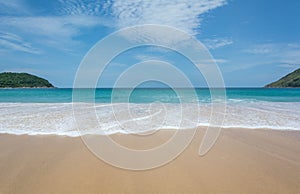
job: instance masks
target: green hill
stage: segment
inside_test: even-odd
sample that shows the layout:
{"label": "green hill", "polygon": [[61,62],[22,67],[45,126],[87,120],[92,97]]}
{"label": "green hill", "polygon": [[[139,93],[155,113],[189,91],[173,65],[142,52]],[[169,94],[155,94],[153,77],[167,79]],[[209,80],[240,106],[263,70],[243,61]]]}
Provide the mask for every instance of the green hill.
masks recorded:
{"label": "green hill", "polygon": [[264,87],[300,87],[300,68],[291,73],[283,77],[277,81],[267,85]]}
{"label": "green hill", "polygon": [[0,73],[0,88],[20,88],[24,87],[26,88],[45,87],[50,88],[54,86],[46,80],[42,78],[26,73],[19,73],[3,72],[5,73]]}

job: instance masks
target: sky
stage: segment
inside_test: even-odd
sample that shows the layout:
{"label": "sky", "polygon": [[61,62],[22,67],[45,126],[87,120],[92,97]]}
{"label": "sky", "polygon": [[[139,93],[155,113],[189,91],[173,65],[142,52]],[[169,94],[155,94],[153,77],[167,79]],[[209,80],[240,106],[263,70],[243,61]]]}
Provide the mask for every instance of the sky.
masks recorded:
{"label": "sky", "polygon": [[[281,0],[178,0],[171,1],[148,0],[98,0],[94,1],[82,0],[53,0],[49,1],[31,0],[0,0],[0,72],[28,72],[45,78],[58,87],[72,87],[77,70],[83,58],[87,53],[97,42],[120,29],[136,25],[151,24],[165,25],[177,28],[187,33],[204,44],[211,54],[221,71],[226,87],[261,87],[300,67],[300,1],[296,0],[285,1]],[[99,87],[110,87],[121,73],[134,64],[149,60],[165,61],[174,65],[184,72],[195,86],[203,86],[203,79],[196,73],[192,64],[177,53],[161,48],[144,47],[129,50],[112,60],[108,66],[105,74],[99,81]]]}

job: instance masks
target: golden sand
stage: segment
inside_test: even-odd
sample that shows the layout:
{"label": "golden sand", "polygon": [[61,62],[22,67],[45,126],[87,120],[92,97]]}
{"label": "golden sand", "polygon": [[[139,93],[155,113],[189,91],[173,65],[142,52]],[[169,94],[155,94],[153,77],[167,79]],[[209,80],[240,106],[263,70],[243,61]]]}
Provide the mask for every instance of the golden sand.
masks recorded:
{"label": "golden sand", "polygon": [[[152,170],[142,171],[132,171],[119,169],[108,164],[99,159],[90,152],[79,137],[75,138],[58,136],[0,135],[0,193],[300,193],[300,131],[251,130],[239,129],[224,129],[214,147],[205,156],[201,157],[197,154],[203,133],[202,129],[199,131],[189,147],[177,158],[167,165]],[[156,134],[146,142],[143,138],[139,139],[130,135],[112,135],[114,139],[129,147],[135,145],[143,147],[149,147],[162,143],[170,137],[170,130]]]}

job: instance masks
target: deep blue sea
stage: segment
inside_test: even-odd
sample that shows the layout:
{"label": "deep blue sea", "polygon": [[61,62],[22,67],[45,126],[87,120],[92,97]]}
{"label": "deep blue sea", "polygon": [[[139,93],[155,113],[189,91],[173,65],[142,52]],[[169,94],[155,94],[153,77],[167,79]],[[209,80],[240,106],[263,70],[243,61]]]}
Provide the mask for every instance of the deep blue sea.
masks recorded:
{"label": "deep blue sea", "polygon": [[[55,89],[0,89],[0,133],[39,135],[57,135],[78,136],[84,134],[93,134],[134,133],[143,131],[165,129],[185,129],[198,127],[215,126],[226,128],[238,127],[248,129],[300,130],[300,89],[290,88],[283,89],[263,88],[229,88],[225,90],[219,89],[187,89],[137,88],[133,90],[129,89],[77,89],[74,94],[71,89]],[[78,132],[78,125],[84,126],[84,131]],[[97,123],[93,122],[96,118]]]}

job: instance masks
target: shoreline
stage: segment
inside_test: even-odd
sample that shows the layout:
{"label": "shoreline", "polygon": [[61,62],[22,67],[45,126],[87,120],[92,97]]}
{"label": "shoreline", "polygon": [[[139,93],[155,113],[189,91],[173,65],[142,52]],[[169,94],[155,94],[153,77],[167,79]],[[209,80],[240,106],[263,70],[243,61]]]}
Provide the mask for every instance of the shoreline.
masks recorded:
{"label": "shoreline", "polygon": [[[132,171],[119,169],[108,164],[99,159],[89,151],[82,141],[80,137],[73,137],[49,135],[32,136],[28,135],[14,135],[0,134],[0,193],[88,193],[94,192],[111,193],[220,193],[297,193],[300,189],[300,131],[268,130],[257,130],[227,129],[222,131],[216,143],[210,151],[202,157],[197,155],[200,143],[204,134],[204,130],[198,130],[193,140],[184,152],[171,162],[161,167],[144,171]],[[127,147],[151,148],[155,145],[165,142],[172,134],[169,130],[163,130],[152,137],[139,138],[134,135],[124,134],[118,134],[110,135],[114,140]]]}
{"label": "shoreline", "polygon": [[[172,132],[178,130],[195,130],[197,131],[202,130],[206,130],[208,126],[199,126],[195,128],[182,129],[184,128],[179,129],[171,128],[165,128],[157,130],[153,130],[145,131],[137,133],[128,133],[118,132],[103,134],[88,134],[68,135],[64,134],[46,133],[16,133],[4,132],[0,131],[0,136],[3,135],[22,136],[43,137],[57,137],[76,138],[80,138],[84,136],[103,136],[124,135],[137,135],[149,132],[150,131],[155,131],[155,133],[161,131],[168,131]],[[221,131],[226,130],[239,130],[260,131],[283,131],[290,132],[299,131],[300,134],[300,129],[283,128],[261,127],[256,128],[252,127],[239,127],[241,126],[234,127],[230,126],[226,127],[227,126],[223,127],[219,127]],[[78,133],[78,131],[77,131],[73,131],[71,132]],[[210,126],[213,127],[215,126]]]}

